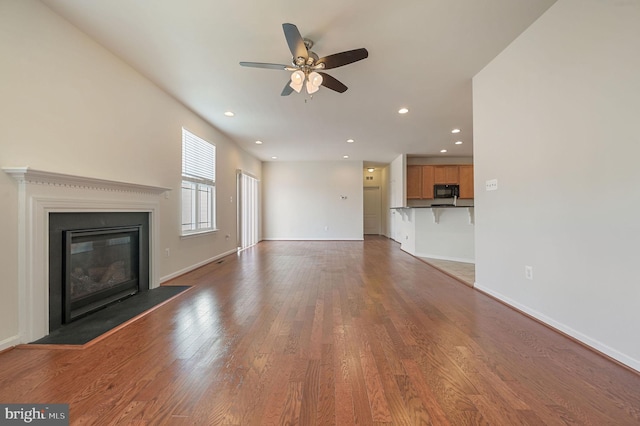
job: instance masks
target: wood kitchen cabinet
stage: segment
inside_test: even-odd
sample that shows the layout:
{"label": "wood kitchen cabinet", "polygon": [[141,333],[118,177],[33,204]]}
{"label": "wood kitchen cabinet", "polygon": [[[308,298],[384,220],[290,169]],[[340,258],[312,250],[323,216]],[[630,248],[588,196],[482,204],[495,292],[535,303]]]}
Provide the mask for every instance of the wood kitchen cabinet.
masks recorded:
{"label": "wood kitchen cabinet", "polygon": [[420,199],[422,196],[422,166],[418,165],[408,165],[406,172],[406,199]]}
{"label": "wood kitchen cabinet", "polygon": [[434,166],[427,165],[422,166],[422,184],[421,199],[434,199]]}
{"label": "wood kitchen cabinet", "polygon": [[473,165],[408,165],[406,172],[406,196],[407,200],[429,199],[434,199],[434,184],[458,184],[460,187],[460,199],[474,199]]}
{"label": "wood kitchen cabinet", "polygon": [[434,184],[457,184],[459,180],[459,176],[458,165],[438,165],[434,167]]}
{"label": "wood kitchen cabinet", "polygon": [[459,165],[459,186],[460,192],[459,199],[474,199],[474,178],[473,165]]}

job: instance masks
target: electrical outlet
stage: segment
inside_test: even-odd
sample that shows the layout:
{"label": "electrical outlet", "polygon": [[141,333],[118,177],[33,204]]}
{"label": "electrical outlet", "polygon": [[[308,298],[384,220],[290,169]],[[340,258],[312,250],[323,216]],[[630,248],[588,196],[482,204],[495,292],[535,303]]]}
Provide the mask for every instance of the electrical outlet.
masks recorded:
{"label": "electrical outlet", "polygon": [[485,183],[485,187],[486,191],[494,191],[498,189],[498,180],[496,179],[490,179],[492,180],[487,180]]}
{"label": "electrical outlet", "polygon": [[525,278],[529,280],[533,280],[533,270],[532,266],[527,266],[529,265],[525,266]]}

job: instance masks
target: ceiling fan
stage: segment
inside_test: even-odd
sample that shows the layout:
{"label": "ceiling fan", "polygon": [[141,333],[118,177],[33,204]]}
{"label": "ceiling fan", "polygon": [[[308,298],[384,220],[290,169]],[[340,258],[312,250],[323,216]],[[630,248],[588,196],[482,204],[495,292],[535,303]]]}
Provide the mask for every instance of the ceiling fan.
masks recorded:
{"label": "ceiling fan", "polygon": [[283,28],[286,41],[293,56],[291,65],[250,62],[240,62],[240,66],[284,70],[292,72],[290,79],[282,90],[281,96],[289,96],[294,90],[299,93],[305,85],[308,94],[312,94],[318,91],[321,85],[342,94],[348,89],[346,85],[322,71],[339,67],[368,58],[368,51],[363,48],[346,51],[319,58],[317,54],[310,50],[314,44],[311,40],[303,39],[296,25],[284,22]]}

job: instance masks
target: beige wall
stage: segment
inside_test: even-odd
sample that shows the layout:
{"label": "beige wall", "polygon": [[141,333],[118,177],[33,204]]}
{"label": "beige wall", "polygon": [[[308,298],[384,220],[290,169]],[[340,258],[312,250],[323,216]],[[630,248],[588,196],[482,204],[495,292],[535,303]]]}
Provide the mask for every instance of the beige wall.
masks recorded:
{"label": "beige wall", "polygon": [[[638,274],[634,267],[640,258],[637,239],[640,234],[639,208],[640,108],[640,1],[560,0],[474,78],[474,139],[476,226],[476,286],[640,371],[640,341],[638,337],[640,288]],[[498,190],[485,192],[485,180],[498,179]],[[525,279],[525,265],[533,266],[533,280]]]}
{"label": "beige wall", "polygon": [[268,162],[263,164],[263,235],[265,239],[320,240],[359,240],[363,238],[363,207],[362,162],[347,161],[337,162]]}
{"label": "beige wall", "polygon": [[[160,249],[170,248],[171,257],[163,259],[159,273],[161,277],[169,277],[235,248],[236,222],[236,190],[235,171],[239,168],[261,178],[261,163],[240,149],[220,133],[155,85],[37,1],[0,1],[0,167],[25,166],[56,172],[172,188],[169,199],[161,198],[160,216],[161,226]],[[181,126],[216,144],[217,150],[218,232],[211,235],[181,239],[179,235],[179,194],[181,166]],[[18,260],[18,195],[16,181],[0,172],[0,269],[2,273],[0,307],[0,349],[15,342],[17,334]]]}

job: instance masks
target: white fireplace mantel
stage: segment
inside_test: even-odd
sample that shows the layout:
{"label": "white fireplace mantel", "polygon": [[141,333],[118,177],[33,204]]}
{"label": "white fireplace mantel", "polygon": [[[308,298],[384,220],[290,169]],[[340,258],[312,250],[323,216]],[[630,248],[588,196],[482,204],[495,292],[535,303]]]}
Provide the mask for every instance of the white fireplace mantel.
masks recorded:
{"label": "white fireplace mantel", "polygon": [[150,250],[149,257],[150,263],[149,278],[150,289],[159,286],[159,253],[160,195],[168,194],[169,188],[72,175],[34,169],[29,167],[2,167],[3,171],[14,178],[18,183],[18,287],[19,335],[7,340],[3,345],[31,342],[48,334],[48,267],[48,248],[49,214],[59,212],[149,212]]}
{"label": "white fireplace mantel", "polygon": [[28,183],[63,186],[82,188],[88,188],[113,191],[144,193],[159,195],[171,190],[170,188],[146,185],[87,177],[40,170],[34,169],[25,165],[24,167],[2,167],[3,171],[21,183]]}

